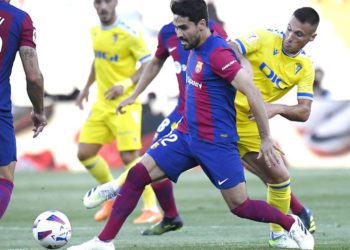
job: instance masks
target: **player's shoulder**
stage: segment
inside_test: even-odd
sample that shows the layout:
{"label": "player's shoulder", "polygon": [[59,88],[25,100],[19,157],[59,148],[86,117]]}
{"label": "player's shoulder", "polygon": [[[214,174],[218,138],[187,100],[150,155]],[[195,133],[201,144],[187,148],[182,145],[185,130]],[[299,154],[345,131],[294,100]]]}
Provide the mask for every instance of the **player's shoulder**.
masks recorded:
{"label": "player's shoulder", "polygon": [[159,32],[162,36],[166,36],[168,35],[175,34],[175,27],[173,23],[171,21],[170,23],[163,25]]}
{"label": "player's shoulder", "polygon": [[306,64],[311,67],[313,67],[313,63],[314,65],[313,61],[312,56],[303,49],[302,49],[299,54],[298,57],[298,59],[305,63]]}
{"label": "player's shoulder", "polygon": [[10,14],[16,19],[17,18],[19,20],[24,20],[22,19],[26,16],[30,17],[28,13],[23,10],[20,9],[8,3],[4,2],[2,2],[0,6],[1,10],[2,10],[9,13]]}
{"label": "player's shoulder", "polygon": [[284,32],[278,29],[276,29],[268,28],[267,30],[266,28],[264,33],[267,35],[282,39],[283,39],[284,35]]}
{"label": "player's shoulder", "polygon": [[116,27],[130,35],[134,37],[138,37],[140,30],[136,27],[129,23],[123,19],[118,19],[116,25]]}

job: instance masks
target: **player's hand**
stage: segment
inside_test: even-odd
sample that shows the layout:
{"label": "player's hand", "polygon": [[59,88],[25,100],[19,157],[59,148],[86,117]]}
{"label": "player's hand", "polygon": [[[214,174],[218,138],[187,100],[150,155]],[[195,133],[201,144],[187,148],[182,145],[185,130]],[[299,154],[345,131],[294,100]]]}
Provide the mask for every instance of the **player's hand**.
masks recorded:
{"label": "player's hand", "polygon": [[126,112],[122,109],[125,107],[125,106],[133,104],[135,102],[135,98],[131,96],[127,98],[120,103],[116,109],[117,114],[118,113],[121,113],[122,114]]}
{"label": "player's hand", "polygon": [[84,108],[83,104],[84,98],[86,102],[88,102],[89,92],[89,90],[88,89],[84,89],[84,90],[80,92],[76,100],[76,104],[82,111]]}
{"label": "player's hand", "polygon": [[124,86],[120,85],[115,85],[112,87],[104,93],[105,98],[106,100],[110,100],[114,99],[118,97],[124,93]]}
{"label": "player's hand", "polygon": [[269,168],[274,167],[278,167],[281,165],[281,161],[282,161],[281,155],[285,155],[284,154],[274,143],[273,141],[269,136],[268,138],[262,139],[261,142],[260,150],[259,154],[257,158],[259,159],[262,157],[263,157],[266,163]]}
{"label": "player's hand", "polygon": [[[265,111],[266,109],[268,119],[270,119],[279,114],[279,105],[275,104],[268,103],[264,103],[265,105]],[[248,115],[248,117],[250,120],[255,120],[255,118],[253,114]]]}
{"label": "player's hand", "polygon": [[32,131],[34,132],[33,137],[34,138],[38,136],[43,130],[44,128],[47,124],[47,119],[44,112],[42,113],[37,113],[33,111],[31,112],[31,116],[34,126],[34,127]]}

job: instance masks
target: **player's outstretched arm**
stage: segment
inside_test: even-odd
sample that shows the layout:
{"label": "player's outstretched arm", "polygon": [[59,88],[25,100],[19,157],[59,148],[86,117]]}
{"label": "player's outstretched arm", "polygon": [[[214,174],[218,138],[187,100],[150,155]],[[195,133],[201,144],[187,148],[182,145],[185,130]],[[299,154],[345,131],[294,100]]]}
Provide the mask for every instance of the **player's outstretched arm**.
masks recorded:
{"label": "player's outstretched arm", "polygon": [[28,46],[20,46],[19,52],[22,63],[26,77],[27,87],[27,93],[30,100],[33,106],[32,119],[34,125],[33,129],[34,133],[33,137],[36,137],[43,129],[47,123],[46,117],[44,113],[44,105],[43,101],[44,95],[44,82],[43,77],[39,68],[38,59],[37,54],[35,48]]}
{"label": "player's outstretched arm", "polygon": [[128,105],[132,104],[135,100],[148,86],[156,76],[157,76],[161,69],[165,61],[166,60],[160,59],[156,58],[158,57],[153,57],[153,58],[149,64],[147,64],[140,77],[139,81],[138,81],[135,89],[131,96],[122,101],[119,105],[116,110],[120,113],[124,113],[123,108]]}
{"label": "player's outstretched arm", "polygon": [[267,115],[262,97],[259,89],[254,85],[246,71],[244,69],[240,69],[236,75],[232,83],[235,88],[244,94],[247,98],[252,112],[256,119],[258,127],[261,140],[262,141],[260,150],[259,157],[263,156],[266,162],[269,167],[275,166],[275,167],[279,166],[279,158],[276,152],[276,148],[271,137]]}

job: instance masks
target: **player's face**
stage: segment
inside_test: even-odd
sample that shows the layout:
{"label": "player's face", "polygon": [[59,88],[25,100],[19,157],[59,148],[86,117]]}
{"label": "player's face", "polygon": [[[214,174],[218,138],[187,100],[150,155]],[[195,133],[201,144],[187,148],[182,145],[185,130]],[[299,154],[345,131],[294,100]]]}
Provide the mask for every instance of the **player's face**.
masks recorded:
{"label": "player's face", "polygon": [[316,27],[308,23],[301,23],[298,19],[293,16],[288,25],[283,42],[283,49],[287,52],[293,54],[297,53],[298,52],[309,42],[314,40],[316,36]]}
{"label": "player's face", "polygon": [[199,45],[200,41],[200,31],[195,23],[190,21],[188,17],[182,17],[178,15],[174,15],[174,19],[173,23],[175,27],[176,34],[185,50],[189,50],[195,48]]}
{"label": "player's face", "polygon": [[118,1],[119,0],[94,0],[94,6],[96,10],[101,22],[106,25],[112,24],[115,20],[116,18],[116,14],[115,9],[117,5]]}

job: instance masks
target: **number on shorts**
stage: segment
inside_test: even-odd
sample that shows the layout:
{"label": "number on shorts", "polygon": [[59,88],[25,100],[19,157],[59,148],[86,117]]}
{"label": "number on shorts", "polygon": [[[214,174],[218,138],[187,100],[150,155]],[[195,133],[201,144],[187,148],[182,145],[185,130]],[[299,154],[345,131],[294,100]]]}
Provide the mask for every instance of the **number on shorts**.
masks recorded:
{"label": "number on shorts", "polygon": [[163,131],[170,123],[170,121],[167,117],[166,120],[165,118],[159,126],[158,125],[157,132],[159,133]]}
{"label": "number on shorts", "polygon": [[178,138],[179,137],[175,134],[171,134],[169,135],[163,139],[160,139],[160,143],[164,146],[167,146],[167,142],[175,142]]}

